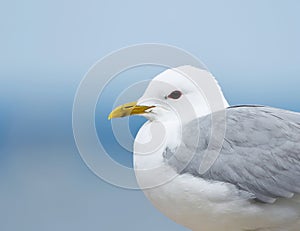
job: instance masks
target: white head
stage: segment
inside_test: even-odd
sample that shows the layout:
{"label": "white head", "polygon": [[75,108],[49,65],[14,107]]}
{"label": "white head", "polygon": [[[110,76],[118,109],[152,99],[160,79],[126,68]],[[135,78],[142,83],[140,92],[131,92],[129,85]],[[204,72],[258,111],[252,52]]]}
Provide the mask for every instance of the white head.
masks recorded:
{"label": "white head", "polygon": [[221,109],[228,107],[228,104],[217,82],[210,72],[190,66],[180,66],[180,67],[169,69],[156,76],[150,83],[142,97],[136,102],[125,104],[116,108],[109,116],[109,119],[112,118],[134,115],[141,115],[152,121],[166,122],[172,120],[180,118],[181,122],[187,122],[194,118],[204,116]]}

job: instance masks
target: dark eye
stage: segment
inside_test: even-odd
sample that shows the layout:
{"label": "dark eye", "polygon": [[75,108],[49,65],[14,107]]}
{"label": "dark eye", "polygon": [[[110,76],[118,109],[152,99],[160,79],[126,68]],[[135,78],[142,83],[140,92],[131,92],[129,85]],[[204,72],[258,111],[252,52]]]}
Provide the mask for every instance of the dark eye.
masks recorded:
{"label": "dark eye", "polygon": [[168,98],[175,99],[179,99],[181,97],[182,93],[181,91],[176,90],[174,91],[168,95]]}

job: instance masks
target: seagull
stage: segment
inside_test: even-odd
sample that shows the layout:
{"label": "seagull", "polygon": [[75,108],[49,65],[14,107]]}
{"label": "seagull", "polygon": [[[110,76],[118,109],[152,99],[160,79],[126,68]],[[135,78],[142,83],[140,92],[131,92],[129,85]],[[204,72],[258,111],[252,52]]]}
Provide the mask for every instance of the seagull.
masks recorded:
{"label": "seagull", "polygon": [[144,116],[148,120],[140,129],[134,141],[134,167],[137,181],[146,196],[158,210],[174,221],[194,231],[300,231],[300,113],[261,105],[244,105],[230,106],[226,100],[215,78],[208,70],[186,65],[168,69],[157,75],[149,84],[142,97],[136,102],[127,103],[116,108],[109,115],[109,119],[135,115]]}

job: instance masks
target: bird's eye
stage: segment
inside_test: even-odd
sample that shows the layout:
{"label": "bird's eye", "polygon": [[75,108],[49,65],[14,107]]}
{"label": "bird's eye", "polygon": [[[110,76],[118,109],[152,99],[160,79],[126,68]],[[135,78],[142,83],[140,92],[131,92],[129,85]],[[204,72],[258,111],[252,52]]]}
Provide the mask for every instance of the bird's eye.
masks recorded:
{"label": "bird's eye", "polygon": [[181,97],[182,93],[181,91],[177,90],[174,91],[167,96],[168,98],[175,99],[179,99]]}

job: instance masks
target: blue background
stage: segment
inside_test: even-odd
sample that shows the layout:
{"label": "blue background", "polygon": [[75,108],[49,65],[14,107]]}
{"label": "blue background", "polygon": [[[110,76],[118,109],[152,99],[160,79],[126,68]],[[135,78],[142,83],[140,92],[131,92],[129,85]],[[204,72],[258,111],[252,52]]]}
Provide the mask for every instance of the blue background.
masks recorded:
{"label": "blue background", "polygon": [[[110,185],[100,180],[86,167],[77,151],[72,134],[72,104],[77,86],[91,65],[108,53],[128,45],[149,42],[164,43],[180,47],[193,54],[205,63],[218,80],[230,104],[263,104],[292,110],[300,111],[300,64],[300,3],[296,0],[279,1],[273,0],[262,0],[241,1],[237,0],[185,1],[72,1],[68,0],[56,1],[23,1],[1,1],[0,16],[1,33],[0,40],[0,220],[0,231],[73,230],[185,230],[156,211],[140,192],[121,189]],[[120,159],[121,154],[113,156],[120,162],[130,165],[131,158],[130,153],[125,153]],[[130,123],[134,134],[143,120],[134,118]],[[102,111],[105,118],[112,106],[109,100]],[[123,88],[117,81],[109,87],[116,92]],[[111,139],[109,122],[103,119],[102,123],[106,123],[103,133],[110,134]],[[147,78],[156,71],[149,71]]]}

